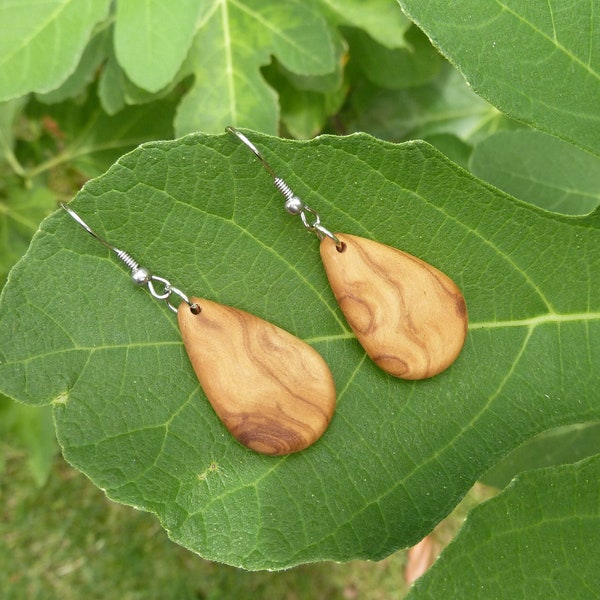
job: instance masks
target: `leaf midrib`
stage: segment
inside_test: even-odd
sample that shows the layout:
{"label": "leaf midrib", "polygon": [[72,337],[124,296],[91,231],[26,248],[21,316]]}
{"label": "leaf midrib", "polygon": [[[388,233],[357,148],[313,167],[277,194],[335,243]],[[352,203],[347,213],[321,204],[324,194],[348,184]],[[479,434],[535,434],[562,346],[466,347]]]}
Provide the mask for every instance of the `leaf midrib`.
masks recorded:
{"label": "leaf midrib", "polygon": [[537,327],[538,325],[550,323],[581,322],[586,322],[600,320],[600,312],[578,313],[562,313],[550,312],[546,314],[528,318],[502,321],[485,321],[469,323],[469,330],[475,330],[501,328],[526,327]]}
{"label": "leaf midrib", "polygon": [[227,83],[228,93],[229,111],[233,123],[237,124],[238,120],[237,111],[234,74],[232,47],[231,26],[228,7],[228,0],[222,0],[221,5],[221,16],[223,24],[223,41],[225,56],[225,75]]}
{"label": "leaf midrib", "polygon": [[[517,320],[497,321],[486,321],[470,323],[467,329],[474,331],[489,329],[531,328],[533,330],[544,324],[576,323],[600,321],[600,312],[587,313],[559,314],[555,313]],[[164,340],[162,341],[151,341],[141,342],[105,344],[91,346],[85,345],[79,345],[54,351],[31,355],[26,358],[12,361],[3,361],[0,365],[5,366],[19,364],[26,364],[47,357],[73,352],[87,352],[94,353],[102,351],[137,348],[156,348],[172,346],[179,346],[183,343],[179,340]],[[350,331],[337,334],[313,336],[300,339],[309,344],[327,343],[356,338]]]}

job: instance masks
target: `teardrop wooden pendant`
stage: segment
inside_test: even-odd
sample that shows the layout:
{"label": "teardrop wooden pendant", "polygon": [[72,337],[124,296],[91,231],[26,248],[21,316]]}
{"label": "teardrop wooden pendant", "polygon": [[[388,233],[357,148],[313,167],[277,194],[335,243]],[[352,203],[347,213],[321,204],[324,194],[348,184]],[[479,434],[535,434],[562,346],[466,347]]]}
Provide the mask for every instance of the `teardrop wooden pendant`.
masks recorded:
{"label": "teardrop wooden pendant", "polygon": [[367,353],[380,368],[397,377],[414,380],[428,378],[446,369],[458,356],[466,338],[468,318],[465,301],[458,287],[448,276],[422,260],[396,249],[361,237],[335,233],[345,247],[340,251],[332,239],[325,237],[320,244],[321,257],[333,292],[349,324]]}
{"label": "teardrop wooden pendant", "polygon": [[316,441],[326,429],[333,415],[336,401],[335,385],[329,368],[318,352],[298,338],[272,324],[244,311],[202,299],[192,298],[190,302],[200,304],[201,312],[194,316],[186,303],[181,303],[178,310],[178,321],[186,351],[204,392],[219,417],[234,437],[248,448],[263,454],[283,455],[302,450]]}

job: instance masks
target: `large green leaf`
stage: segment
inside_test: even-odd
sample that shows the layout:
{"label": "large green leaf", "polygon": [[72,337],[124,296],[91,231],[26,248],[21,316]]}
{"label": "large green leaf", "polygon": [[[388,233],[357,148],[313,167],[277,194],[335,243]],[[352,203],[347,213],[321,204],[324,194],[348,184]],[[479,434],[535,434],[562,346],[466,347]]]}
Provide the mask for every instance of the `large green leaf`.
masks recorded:
{"label": "large green leaf", "polygon": [[400,547],[415,543],[452,509],[476,479],[504,455],[535,434],[551,427],[599,419],[600,319],[600,213],[581,218],[556,215],[516,201],[469,175],[424,143],[388,144],[364,135],[319,138],[309,143],[283,141],[256,134],[252,136],[276,169],[321,215],[326,226],[394,245],[427,260],[452,276],[464,291],[472,324],[463,354],[450,369],[429,381],[407,382],[391,378],[366,359],[337,308],[322,269],[316,240],[285,212],[269,178],[251,154],[232,137],[194,135],[175,141],[148,144],[119,160],[107,174],[83,187],[73,207],[111,242],[130,251],[155,272],[187,292],[246,309],[297,334],[319,350],[332,368],[338,391],[338,408],[327,433],[310,449],[283,459],[254,454],[234,442],[208,405],[188,363],[172,313],[135,287],[111,255],[61,211],[46,220],[25,258],[14,268],[0,304],[0,383],[3,393],[32,404],[53,403],[58,435],[65,457],[114,499],[156,513],[173,539],[208,558],[250,568],[278,568],[321,559],[380,558]]}
{"label": "large green leaf", "polygon": [[595,3],[578,0],[556,0],[525,2],[518,0],[495,2],[476,0],[399,0],[401,6],[463,74],[476,91],[502,111],[513,117],[600,154],[600,45],[597,38],[600,27],[600,14]]}
{"label": "large green leaf", "polygon": [[600,456],[577,464],[530,472],[520,476],[501,494],[473,510],[454,542],[445,550],[432,568],[418,581],[408,597],[412,600],[452,598],[511,600],[516,598],[597,599],[600,587],[597,542],[600,536],[600,503],[598,499],[598,483],[600,476]]}
{"label": "large green leaf", "polygon": [[47,0],[43,2],[32,0],[0,0],[0,20],[2,31],[0,38],[0,101],[18,97],[33,91],[48,92],[56,88],[76,69],[94,26],[106,16],[110,5],[110,0]]}
{"label": "large green leaf", "polygon": [[188,59],[189,68],[194,73],[194,85],[179,106],[175,127],[179,135],[193,131],[218,132],[229,124],[245,126],[272,133],[276,133],[278,118],[277,96],[260,74],[260,67],[269,63],[273,54],[289,70],[300,75],[323,75],[336,70],[335,34],[313,2],[293,0],[283,3],[273,0],[224,0],[214,3],[213,11],[205,19],[197,34]]}

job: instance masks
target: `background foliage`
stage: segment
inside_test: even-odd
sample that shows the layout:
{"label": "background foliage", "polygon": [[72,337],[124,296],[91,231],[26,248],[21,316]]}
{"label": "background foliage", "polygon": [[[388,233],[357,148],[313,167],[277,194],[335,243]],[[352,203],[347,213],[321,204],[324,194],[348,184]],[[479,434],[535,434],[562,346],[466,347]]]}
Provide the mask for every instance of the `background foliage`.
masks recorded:
{"label": "background foliage", "polygon": [[[380,0],[366,3],[355,0],[264,2],[250,0],[176,1],[166,11],[163,3],[57,0],[43,4],[0,2],[0,171],[0,274],[3,283],[10,268],[25,251],[39,222],[62,200],[69,200],[85,180],[103,173],[118,157],[146,140],[165,139],[196,131],[221,133],[226,123],[296,138],[310,138],[321,132],[343,134],[364,130],[386,141],[425,139],[471,173],[527,203],[571,215],[586,215],[598,207],[600,72],[599,15],[578,1],[522,4],[516,0],[499,5],[466,0],[420,2]],[[478,324],[525,319],[524,340],[538,340],[536,348],[517,345],[512,369],[492,362],[503,383],[497,390],[504,422],[492,433],[476,428],[469,442],[483,458],[472,472],[456,464],[448,473],[451,492],[429,505],[428,495],[440,475],[425,468],[412,496],[417,510],[430,515],[410,535],[394,533],[377,552],[366,552],[365,537],[347,546],[343,557],[379,557],[422,536],[453,507],[477,476],[500,488],[525,468],[571,461],[598,453],[598,287],[598,214],[577,220],[532,210],[456,170],[429,149],[418,150],[431,169],[423,171],[427,190],[415,187],[425,206],[445,205],[484,239],[504,247],[505,257],[540,289],[547,307],[505,302],[518,288],[496,270],[498,264],[473,247],[480,260],[470,273],[468,246],[463,247],[462,283],[472,295],[474,311],[486,304],[497,309]],[[570,589],[582,597],[597,586],[591,568],[598,557],[591,540],[598,526],[598,461],[591,460],[518,478],[497,500],[474,513],[463,533],[412,591],[414,597],[445,597],[452,581],[455,593],[482,588],[489,595],[512,597],[524,586],[519,574],[534,575],[559,597],[560,584],[577,576],[582,588]],[[408,202],[410,232],[378,227],[392,207],[391,196],[379,206],[361,201],[344,212],[338,187],[329,188],[327,212],[339,220],[359,218],[360,227],[439,262],[457,242],[458,236],[429,237],[427,214]],[[39,485],[48,477],[54,441],[49,413],[4,399],[1,426],[16,433],[27,448],[32,473]],[[263,139],[284,168],[301,179],[307,173],[319,174],[313,147],[302,148]],[[330,142],[348,182],[360,172],[349,156],[363,154],[374,170],[361,175],[375,185],[377,143],[357,137],[351,153],[344,142]],[[471,331],[470,369],[489,369],[485,348],[506,344],[505,334],[518,337],[518,329],[486,327]],[[15,303],[22,280],[16,270],[3,298],[2,357],[11,356]],[[383,174],[391,185],[410,189],[410,178],[421,171],[408,145],[393,154],[402,172]],[[0,376],[0,389],[23,402],[51,400],[19,388],[5,369]],[[484,475],[484,470],[519,442],[555,425],[564,425],[540,436]],[[484,232],[475,202],[486,197],[496,213]],[[276,543],[270,555],[244,566],[284,566]],[[115,172],[97,184],[101,194],[109,193],[116,183]],[[457,580],[457,562],[478,565]],[[241,155],[236,173],[251,178],[257,166],[249,164],[246,176]],[[478,401],[472,387],[464,387],[465,406]],[[483,551],[477,545],[489,537],[504,540]],[[29,255],[29,266],[37,260],[45,234]],[[481,399],[494,408],[492,392],[483,389]],[[217,138],[205,138],[205,147],[223,148]],[[269,197],[263,186],[249,206]],[[515,517],[508,531],[502,530],[507,512]],[[153,235],[142,227],[139,248]],[[534,320],[557,314],[545,327]],[[239,290],[231,288],[231,303],[239,303]],[[392,470],[383,486],[403,475]],[[303,188],[315,193],[316,177]],[[363,389],[387,385],[381,378]],[[270,316],[274,307],[255,307]],[[377,518],[367,523],[377,535]],[[227,169],[217,161],[214,173]],[[42,280],[46,262],[35,276]],[[77,230],[71,238],[81,248]],[[128,295],[126,276],[121,295]],[[314,333],[306,323],[305,338]],[[170,276],[176,266],[165,263]],[[56,220],[45,226],[52,233]]]}

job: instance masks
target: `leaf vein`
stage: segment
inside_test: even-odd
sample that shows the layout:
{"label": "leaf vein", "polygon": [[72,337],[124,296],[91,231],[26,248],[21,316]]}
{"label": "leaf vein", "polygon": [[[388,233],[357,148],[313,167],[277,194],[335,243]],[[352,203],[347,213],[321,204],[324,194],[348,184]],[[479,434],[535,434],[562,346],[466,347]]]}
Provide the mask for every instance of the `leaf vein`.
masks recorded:
{"label": "leaf vein", "polygon": [[551,43],[558,50],[567,56],[596,79],[600,80],[600,74],[593,70],[591,64],[587,64],[561,43],[558,40],[556,36],[556,30],[554,26],[554,18],[551,10],[551,17],[554,30],[554,38],[551,37],[546,33],[523,16],[507,5],[500,0],[495,0],[501,8],[516,18],[531,29],[536,33]]}

